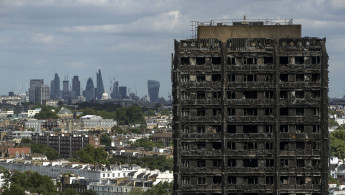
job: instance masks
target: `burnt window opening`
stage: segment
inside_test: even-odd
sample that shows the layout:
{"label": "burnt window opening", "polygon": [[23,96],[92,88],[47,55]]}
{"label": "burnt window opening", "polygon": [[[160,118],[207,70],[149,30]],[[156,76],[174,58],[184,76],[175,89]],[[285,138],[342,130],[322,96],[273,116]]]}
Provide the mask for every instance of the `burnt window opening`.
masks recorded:
{"label": "burnt window opening", "polygon": [[266,176],[266,184],[273,184],[274,182],[273,178],[275,177],[272,176]]}
{"label": "burnt window opening", "polygon": [[236,179],[237,181],[236,176],[228,176],[228,183],[231,184],[236,184]]}
{"label": "burnt window opening", "polygon": [[288,92],[286,91],[280,91],[280,99],[287,99],[288,97]]}
{"label": "burnt window opening", "polygon": [[268,167],[273,167],[274,165],[274,160],[272,159],[266,159],[265,162],[265,166]]}
{"label": "burnt window opening", "polygon": [[216,99],[220,99],[221,97],[221,91],[217,91],[212,93],[213,94],[213,98]]}
{"label": "burnt window opening", "polygon": [[285,65],[289,64],[289,62],[288,57],[280,57],[280,64]]}
{"label": "burnt window opening", "polygon": [[215,150],[220,150],[221,148],[221,142],[213,142],[212,144],[212,148]]}
{"label": "burnt window opening", "polygon": [[247,58],[247,64],[257,64],[257,59],[255,58]]}
{"label": "burnt window opening", "polygon": [[311,98],[317,99],[320,98],[320,91],[311,91]]}
{"label": "burnt window opening", "polygon": [[214,108],[212,109],[213,113],[213,116],[220,116],[221,114],[221,108]]}
{"label": "burnt window opening", "polygon": [[313,82],[317,82],[320,81],[320,74],[312,74],[312,80]]}
{"label": "burnt window opening", "polygon": [[297,159],[297,167],[301,167],[299,168],[305,167],[305,160],[303,159]]}
{"label": "burnt window opening", "polygon": [[206,160],[204,159],[198,159],[197,162],[197,167],[205,167],[206,165]]}
{"label": "burnt window opening", "polygon": [[232,142],[228,142],[227,144],[228,150],[236,150],[236,143]]}
{"label": "burnt window opening", "polygon": [[296,142],[296,149],[300,150],[304,150],[305,148],[305,142]]}
{"label": "burnt window opening", "polygon": [[197,99],[205,99],[206,97],[205,92],[203,91],[198,91],[197,94]]}
{"label": "burnt window opening", "polygon": [[236,65],[235,60],[235,58],[231,57],[227,57],[227,64],[230,65]]}
{"label": "burnt window opening", "polygon": [[221,167],[221,160],[219,159],[214,159],[213,162],[213,167]]}
{"label": "burnt window opening", "polygon": [[304,108],[296,108],[296,116],[304,116]]}
{"label": "burnt window opening", "polygon": [[320,148],[320,143],[318,142],[313,142],[312,147],[313,150],[319,150]]}
{"label": "burnt window opening", "polygon": [[283,116],[288,116],[288,108],[280,108],[280,115]]}
{"label": "burnt window opening", "polygon": [[186,185],[190,184],[190,177],[188,176],[183,176],[182,179],[182,184]]}
{"label": "burnt window opening", "polygon": [[295,56],[295,64],[304,64],[304,57],[302,56]]}
{"label": "burnt window opening", "polygon": [[197,126],[197,133],[205,133],[205,126]]}
{"label": "burnt window opening", "polygon": [[251,74],[246,74],[245,76],[244,74],[243,81],[246,82],[248,81],[249,82],[257,81],[257,75]]}
{"label": "burnt window opening", "polygon": [[244,125],[243,128],[243,133],[258,133],[258,127],[255,125]]}
{"label": "burnt window opening", "polygon": [[185,100],[190,98],[190,93],[186,91],[181,91],[181,99],[184,99]]}
{"label": "burnt window opening", "polygon": [[288,82],[288,74],[280,74],[280,81],[283,82]]}
{"label": "burnt window opening", "polygon": [[235,82],[235,79],[236,77],[233,73],[232,75],[228,75],[228,81],[231,82]]}
{"label": "burnt window opening", "polygon": [[280,131],[281,133],[285,133],[289,132],[289,130],[288,125],[280,125]]}
{"label": "burnt window opening", "polygon": [[228,113],[228,116],[234,116],[235,114],[235,109],[233,108],[229,108],[227,109]]}
{"label": "burnt window opening", "polygon": [[317,160],[313,159],[312,162],[312,166],[316,168],[320,168],[321,167],[321,163],[320,160]]}
{"label": "burnt window opening", "polygon": [[321,184],[321,177],[317,176],[313,176],[315,177],[312,177],[312,182],[311,180],[312,184]]}
{"label": "burnt window opening", "polygon": [[227,128],[227,133],[236,133],[236,125],[228,125]]}
{"label": "burnt window opening", "polygon": [[265,91],[264,94],[265,98],[268,99],[272,99],[273,97],[273,91]]}
{"label": "burnt window opening", "polygon": [[236,159],[228,159],[228,167],[236,167]]}
{"label": "burnt window opening", "polygon": [[271,108],[265,108],[265,115],[272,115],[273,111],[273,109]]}
{"label": "burnt window opening", "polygon": [[182,159],[182,167],[189,167],[189,160],[187,159]]}
{"label": "burnt window opening", "polygon": [[205,75],[198,75],[196,76],[197,82],[201,82],[205,81]]}
{"label": "burnt window opening", "polygon": [[235,99],[236,95],[235,97],[235,92],[231,91],[228,91],[227,94],[227,98],[230,99]]}
{"label": "burnt window opening", "polygon": [[265,145],[265,149],[270,150],[274,149],[273,148],[273,143],[267,142]]}
{"label": "burnt window opening", "polygon": [[213,176],[213,184],[221,184],[222,178],[221,176]]}
{"label": "burnt window opening", "polygon": [[220,65],[221,63],[221,57],[212,57],[212,64],[216,65]]}
{"label": "burnt window opening", "polygon": [[304,80],[304,74],[296,74],[296,81],[299,82],[303,82]]}
{"label": "burnt window opening", "polygon": [[197,108],[197,116],[205,116],[205,112],[206,114],[205,109],[205,108]]}
{"label": "burnt window opening", "polygon": [[272,80],[272,75],[266,75],[265,78],[266,83],[267,82],[271,82]]}
{"label": "burnt window opening", "polygon": [[206,184],[206,178],[204,177],[198,177],[197,182],[197,184]]}
{"label": "burnt window opening", "polygon": [[256,176],[245,176],[244,178],[245,184],[258,184],[258,177]]}
{"label": "burnt window opening", "polygon": [[264,64],[273,64],[273,57],[264,57]]}
{"label": "burnt window opening", "polygon": [[304,125],[296,125],[296,132],[297,134],[304,133]]}
{"label": "burnt window opening", "polygon": [[189,109],[187,108],[182,108],[181,112],[181,116],[189,116]]}
{"label": "burnt window opening", "polygon": [[243,162],[243,167],[258,167],[258,160],[256,159],[244,159]]}
{"label": "burnt window opening", "polygon": [[189,57],[181,57],[181,65],[189,65],[190,64],[189,59]]}
{"label": "burnt window opening", "polygon": [[182,150],[188,151],[190,148],[190,144],[187,142],[182,142]]}
{"label": "burnt window opening", "polygon": [[244,98],[247,99],[257,99],[257,91],[244,91],[243,94]]}
{"label": "burnt window opening", "polygon": [[304,97],[304,91],[295,91],[295,97],[299,99],[303,99]]}
{"label": "burnt window opening", "polygon": [[190,80],[190,75],[188,74],[181,74],[181,82],[189,82]]}
{"label": "burnt window opening", "polygon": [[313,133],[319,133],[319,125],[313,125]]}
{"label": "burnt window opening", "polygon": [[287,176],[281,176],[280,179],[281,184],[285,184],[285,185],[290,183],[288,181],[289,177]]}
{"label": "burnt window opening", "polygon": [[189,126],[182,125],[181,128],[183,133],[190,133],[190,129]]}
{"label": "burnt window opening", "polygon": [[305,176],[297,176],[296,179],[296,184],[299,185],[304,185],[305,184],[305,180],[306,180]]}
{"label": "burnt window opening", "polygon": [[273,131],[273,127],[270,125],[266,125],[265,127],[266,133],[272,133]]}
{"label": "burnt window opening", "polygon": [[243,109],[244,113],[244,116],[256,116],[257,114],[257,108],[245,108]]}
{"label": "burnt window opening", "polygon": [[198,142],[197,145],[197,149],[205,149],[206,147],[206,143],[204,142]]}
{"label": "burnt window opening", "polygon": [[243,143],[243,148],[246,150],[253,150],[257,149],[257,143],[250,142],[247,142]]}
{"label": "burnt window opening", "polygon": [[320,61],[320,56],[313,56],[312,59],[312,64],[320,64],[321,60]]}
{"label": "burnt window opening", "polygon": [[281,168],[288,168],[289,167],[289,163],[288,159],[281,159],[280,162]]}
{"label": "burnt window opening", "polygon": [[221,132],[221,125],[213,125],[212,127],[214,132],[215,131],[217,133]]}
{"label": "burnt window opening", "polygon": [[196,64],[199,65],[204,65],[205,63],[205,57],[196,57]]}
{"label": "burnt window opening", "polygon": [[280,150],[289,150],[289,143],[287,142],[280,142]]}
{"label": "burnt window opening", "polygon": [[221,75],[219,74],[213,74],[212,77],[212,81],[221,81]]}

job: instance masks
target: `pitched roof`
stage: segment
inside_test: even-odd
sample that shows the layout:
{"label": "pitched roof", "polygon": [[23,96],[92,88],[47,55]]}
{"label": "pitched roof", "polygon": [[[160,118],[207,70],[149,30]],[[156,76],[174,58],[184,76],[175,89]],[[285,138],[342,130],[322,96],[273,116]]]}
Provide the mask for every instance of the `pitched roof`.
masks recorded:
{"label": "pitched roof", "polygon": [[31,149],[28,147],[22,147],[20,148],[8,148],[8,154],[10,155],[14,155],[18,153],[23,154],[23,153],[25,154],[29,154],[31,153]]}

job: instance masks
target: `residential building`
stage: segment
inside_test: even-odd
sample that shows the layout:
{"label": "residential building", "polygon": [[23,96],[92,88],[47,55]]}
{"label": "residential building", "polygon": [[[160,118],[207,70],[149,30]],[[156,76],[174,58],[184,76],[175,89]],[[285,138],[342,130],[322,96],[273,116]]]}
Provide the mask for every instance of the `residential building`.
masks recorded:
{"label": "residential building", "polygon": [[325,44],[326,38],[301,37],[301,25],[294,25],[291,20],[237,21],[233,19],[230,23],[211,21],[211,23],[192,23],[195,27],[196,36],[191,39],[175,41],[175,52],[172,65],[173,114],[174,164],[174,194],[216,194],[287,195],[303,194],[314,195],[328,194],[328,168],[329,138],[327,121],[328,91],[328,57]]}

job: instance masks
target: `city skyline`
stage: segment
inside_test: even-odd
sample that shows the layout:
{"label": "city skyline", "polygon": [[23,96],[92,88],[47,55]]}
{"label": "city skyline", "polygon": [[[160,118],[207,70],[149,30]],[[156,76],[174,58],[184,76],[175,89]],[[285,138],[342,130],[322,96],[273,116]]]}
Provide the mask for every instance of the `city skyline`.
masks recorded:
{"label": "city skyline", "polygon": [[[147,80],[156,80],[161,82],[160,93],[166,98],[171,90],[170,72],[173,39],[183,39],[190,37],[190,20],[207,21],[214,19],[242,19],[245,14],[248,19],[259,18],[294,18],[294,23],[303,24],[303,36],[320,37],[327,37],[327,44],[330,68],[330,97],[342,96],[345,92],[341,85],[344,81],[345,68],[342,64],[342,57],[345,53],[341,46],[345,43],[342,33],[344,31],[345,5],[344,1],[335,0],[325,1],[257,1],[249,0],[245,3],[234,1],[219,1],[215,2],[203,1],[173,1],[169,2],[155,1],[113,1],[109,0],[97,1],[80,0],[76,1],[30,1],[17,0],[15,1],[0,1],[1,12],[0,55],[2,69],[0,73],[0,94],[4,95],[17,90],[17,83],[22,86],[21,93],[31,78],[43,78],[46,83],[50,82],[55,72],[59,73],[62,81],[65,75],[79,75],[82,88],[91,74],[95,82],[94,71],[100,68],[103,73],[104,88],[108,92],[110,88],[110,80],[114,77],[120,81],[119,85],[124,85],[133,90],[137,90],[139,97],[147,93]],[[275,7],[274,10],[260,12],[256,10],[267,10],[268,7]]]}

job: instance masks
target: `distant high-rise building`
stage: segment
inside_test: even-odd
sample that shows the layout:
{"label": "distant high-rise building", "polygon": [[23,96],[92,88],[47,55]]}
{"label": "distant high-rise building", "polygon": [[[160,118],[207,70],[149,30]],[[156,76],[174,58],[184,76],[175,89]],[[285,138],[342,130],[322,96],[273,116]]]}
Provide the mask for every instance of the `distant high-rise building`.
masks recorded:
{"label": "distant high-rise building", "polygon": [[70,97],[69,85],[69,81],[68,80],[64,80],[63,83],[63,97],[64,101],[68,101]]}
{"label": "distant high-rise building", "polygon": [[122,98],[126,97],[127,95],[127,87],[125,86],[120,86],[119,88],[119,92]]}
{"label": "distant high-rise building", "polygon": [[87,82],[85,90],[83,91],[83,95],[88,102],[95,99],[95,90],[94,86],[93,81],[90,77]]}
{"label": "distant high-rise building", "polygon": [[9,94],[10,97],[14,96],[14,92],[12,91],[10,91]]}
{"label": "distant high-rise building", "polygon": [[50,90],[48,86],[44,85],[44,83],[43,79],[32,79],[31,81],[30,79],[29,97],[29,102],[31,103],[35,103],[42,104],[42,102],[49,99],[50,94]]}
{"label": "distant high-rise building", "polygon": [[106,91],[104,91],[104,87],[100,68],[97,74],[96,72],[97,81],[96,96],[97,99],[101,99],[102,98],[102,94]]}
{"label": "distant high-rise building", "polygon": [[118,81],[115,81],[113,85],[113,89],[111,95],[112,99],[121,99],[121,96],[119,92],[119,86]]}
{"label": "distant high-rise building", "polygon": [[57,73],[55,73],[55,77],[54,78],[51,82],[50,97],[52,99],[60,99],[60,79]]}
{"label": "distant high-rise building", "polygon": [[80,96],[80,82],[78,76],[74,76],[72,80],[72,90],[71,94],[72,98],[76,98],[76,97]]}
{"label": "distant high-rise building", "polygon": [[158,102],[159,98],[159,92],[160,82],[153,80],[148,80],[147,84],[148,86],[148,93],[150,98],[150,102]]}

